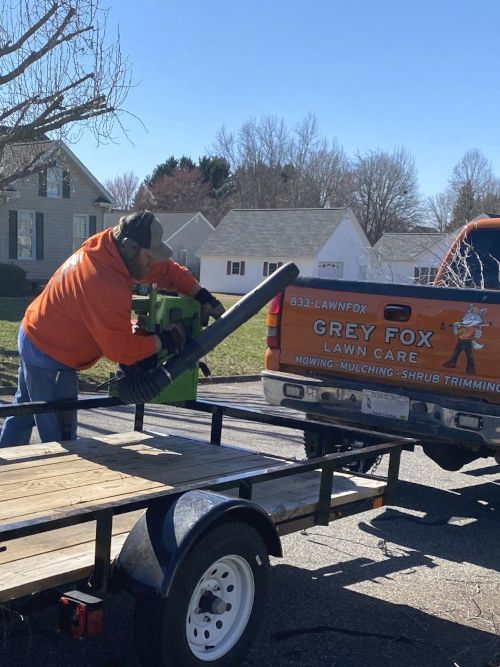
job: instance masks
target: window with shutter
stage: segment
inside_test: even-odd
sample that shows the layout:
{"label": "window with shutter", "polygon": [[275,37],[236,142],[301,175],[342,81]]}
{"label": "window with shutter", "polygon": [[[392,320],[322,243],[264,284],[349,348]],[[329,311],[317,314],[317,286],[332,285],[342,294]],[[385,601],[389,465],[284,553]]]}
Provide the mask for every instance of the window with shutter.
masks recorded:
{"label": "window with shutter", "polygon": [[47,197],[47,172],[46,170],[42,170],[39,174],[39,196],[43,197]]}
{"label": "window with shutter", "polygon": [[36,226],[35,211],[28,211],[22,210],[18,211],[17,226],[17,259],[22,260],[27,260],[36,259]]}
{"label": "window with shutter", "polygon": [[272,262],[264,262],[263,275],[265,276],[269,276],[280,267],[283,265],[283,262],[278,261],[274,261]]}
{"label": "window with shutter", "polygon": [[73,252],[80,248],[83,243],[90,235],[90,222],[89,218],[93,217],[86,214],[73,214]]}
{"label": "window with shutter", "polygon": [[233,261],[229,260],[227,263],[227,275],[244,275],[245,269],[245,261]]}
{"label": "window with shutter", "polygon": [[9,210],[9,259],[17,259],[17,228],[18,212],[15,210]]}
{"label": "window with shutter", "polygon": [[62,198],[63,182],[63,171],[61,167],[57,165],[50,167],[47,171],[47,192],[46,196],[49,198],[55,198],[59,199]]}
{"label": "window with shutter", "polygon": [[35,244],[36,256],[36,260],[42,260],[44,256],[44,214],[41,212],[36,212]]}
{"label": "window with shutter", "polygon": [[67,170],[63,170],[62,173],[62,197],[66,199],[70,198],[70,172]]}

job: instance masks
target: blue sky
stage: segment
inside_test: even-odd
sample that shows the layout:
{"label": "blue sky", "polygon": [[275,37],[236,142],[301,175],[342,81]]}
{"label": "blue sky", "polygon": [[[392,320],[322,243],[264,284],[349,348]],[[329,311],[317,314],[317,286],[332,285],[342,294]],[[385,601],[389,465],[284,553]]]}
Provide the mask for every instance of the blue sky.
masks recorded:
{"label": "blue sky", "polygon": [[125,109],[140,118],[145,127],[131,116],[123,119],[133,146],[116,127],[116,143],[98,147],[89,133],[71,148],[100,181],[133,170],[141,180],[170,155],[197,157],[208,152],[220,126],[235,130],[246,120],[269,114],[284,118],[289,127],[293,127],[311,111],[317,118],[321,135],[336,140],[348,153],[405,146],[415,158],[422,194],[430,195],[443,190],[454,166],[469,148],[478,148],[491,160],[495,173],[500,177],[500,42],[497,37],[500,14],[499,0],[377,0],[141,0],[107,0],[111,7],[108,29],[119,24],[123,52],[129,55],[137,85],[126,100]]}

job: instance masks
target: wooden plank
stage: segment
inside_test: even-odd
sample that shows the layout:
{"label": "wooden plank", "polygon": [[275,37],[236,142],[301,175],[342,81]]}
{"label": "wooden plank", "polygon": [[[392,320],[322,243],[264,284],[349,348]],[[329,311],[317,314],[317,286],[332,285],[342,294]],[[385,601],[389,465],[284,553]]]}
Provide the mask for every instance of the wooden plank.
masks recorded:
{"label": "wooden plank", "polygon": [[49,449],[51,453],[26,460],[25,455],[31,453],[31,446],[4,449],[1,453],[21,455],[21,461],[12,459],[10,463],[0,464],[0,524],[8,525],[23,519],[80,508],[86,508],[108,501],[147,494],[163,488],[172,491],[175,485],[193,483],[204,479],[267,466],[275,460],[244,450],[213,445],[175,436],[162,436],[134,432],[104,436],[101,440],[89,439],[64,443],[64,453],[54,459],[52,454],[63,449],[62,443],[42,443],[41,450]]}
{"label": "wooden plank", "polygon": [[[10,541],[3,543],[7,550],[0,552],[0,567],[13,562],[36,556],[51,554],[73,546],[82,546],[83,550],[88,543],[93,550],[95,539],[95,520],[86,523],[46,532]],[[113,535],[117,536],[129,532],[139,517],[143,514],[143,510],[137,511],[115,516],[113,520]],[[6,575],[7,570],[0,569],[0,583]]]}
{"label": "wooden plank", "polygon": [[214,446],[208,443],[175,436],[163,436],[134,432],[119,435],[128,437],[116,442],[110,442],[108,436],[103,436],[102,440],[88,439],[81,446],[79,440],[67,441],[64,446],[60,443],[43,443],[20,447],[2,448],[0,452],[0,472],[24,468],[29,468],[55,464],[77,458],[82,458],[97,461],[104,461],[122,456],[124,451],[148,451],[159,454],[165,450],[179,453],[203,446],[207,448]]}
{"label": "wooden plank", "polygon": [[99,438],[85,438],[60,442],[34,443],[34,444],[2,448],[0,451],[0,464],[5,461],[27,460],[38,457],[54,456],[67,454],[70,450],[80,449],[83,453],[88,448],[92,449],[103,444],[115,445],[117,446],[145,442],[157,437],[146,432],[140,432],[132,431],[118,434],[104,435]]}
{"label": "wooden plank", "polygon": [[[319,471],[312,472],[262,483],[254,486],[253,500],[265,509],[275,523],[316,511],[319,497],[320,475]],[[381,495],[385,491],[386,483],[377,480],[357,477],[350,474],[336,473],[334,476],[330,508],[365,498]]]}
{"label": "wooden plank", "polygon": [[234,448],[207,446],[187,447],[177,451],[173,449],[164,449],[160,452],[143,445],[136,445],[128,449],[119,456],[113,455],[96,460],[86,459],[76,455],[70,455],[60,458],[56,461],[44,461],[42,465],[19,468],[8,465],[0,465],[0,500],[3,495],[3,489],[7,486],[13,484],[20,484],[36,480],[67,475],[72,473],[79,474],[87,471],[116,469],[122,471],[144,465],[146,469],[151,470],[152,458],[156,456],[155,466],[171,466],[189,455],[196,454],[193,460],[200,460],[210,457],[217,459],[221,456],[229,458],[242,455],[242,450],[234,455]]}
{"label": "wooden plank", "polygon": [[[6,576],[0,575],[0,603],[5,601],[71,583],[81,579],[86,579],[91,575],[94,560],[93,549],[93,544],[68,547],[58,552],[52,552],[49,557],[45,555],[26,558],[9,564],[9,571]],[[111,555],[112,559],[118,554],[126,538],[126,534],[121,534],[113,538]]]}
{"label": "wooden plank", "polygon": [[99,460],[108,456],[120,456],[123,451],[142,444],[154,450],[170,449],[180,452],[189,447],[212,447],[209,443],[179,436],[154,434],[152,433],[131,431],[126,433],[105,435],[100,438],[86,438],[68,441],[62,443],[54,442],[4,448],[0,449],[0,471],[9,465],[18,466],[37,466],[56,462],[67,456],[77,456],[94,460]]}
{"label": "wooden plank", "polygon": [[[114,479],[121,480],[134,477],[140,477],[151,478],[152,473],[150,460],[139,460],[134,457],[124,461],[120,460],[119,464],[114,470],[112,466],[105,466],[79,460],[74,461],[67,465],[61,465],[34,469],[31,477],[26,478],[26,472],[18,479],[10,477],[8,482],[0,486],[0,505],[8,500],[35,496],[64,489],[71,490],[91,485],[97,485]],[[212,471],[219,463],[236,459],[240,462],[244,462],[246,458],[256,457],[249,452],[245,454],[238,454],[214,448],[212,452],[201,451],[188,459],[183,456],[173,456],[173,462],[163,461],[155,468],[154,475],[158,481],[170,482],[172,473],[180,467],[185,468],[189,467],[193,472],[194,477],[198,476],[197,470],[205,473],[209,464]]]}
{"label": "wooden plank", "polygon": [[31,498],[25,498],[22,502],[18,499],[0,502],[0,525],[7,526],[22,520],[27,520],[50,514],[55,517],[69,510],[80,509],[89,509],[105,502],[118,501],[129,499],[138,499],[153,492],[161,490],[168,491],[177,491],[184,486],[198,483],[203,487],[203,481],[214,477],[221,477],[241,472],[260,469],[269,463],[264,464],[261,457],[249,455],[242,459],[235,458],[219,463],[216,470],[212,470],[211,476],[204,465],[196,476],[192,466],[181,467],[177,470],[173,470],[169,482],[148,480],[142,477],[129,477],[111,480],[98,485],[93,485],[74,490],[64,490],[52,493],[40,494]]}

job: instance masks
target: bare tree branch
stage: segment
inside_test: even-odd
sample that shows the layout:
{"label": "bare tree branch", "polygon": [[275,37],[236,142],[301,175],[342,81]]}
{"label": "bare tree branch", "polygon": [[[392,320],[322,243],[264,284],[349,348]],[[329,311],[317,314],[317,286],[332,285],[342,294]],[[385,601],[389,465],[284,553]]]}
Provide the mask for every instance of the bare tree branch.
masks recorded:
{"label": "bare tree branch", "polygon": [[132,207],[136,193],[137,193],[139,181],[137,175],[132,172],[128,172],[117,176],[113,179],[108,179],[104,182],[107,189],[113,196],[119,208],[123,210],[130,210]]}
{"label": "bare tree branch", "polygon": [[25,144],[45,139],[60,140],[70,143],[76,140],[84,129],[92,131],[98,142],[110,139],[115,120],[122,128],[119,117],[131,84],[128,62],[122,58],[118,33],[115,40],[108,40],[106,36],[107,10],[101,9],[100,0],[19,0],[0,4],[0,81],[2,93],[0,97],[0,188],[36,168],[44,168],[41,159],[48,152],[42,148],[32,164],[33,148],[24,151],[26,163],[22,164],[19,151],[14,165],[7,163],[15,153],[4,150],[10,145],[21,142]]}
{"label": "bare tree branch", "polygon": [[416,170],[414,160],[405,149],[399,148],[390,153],[382,151],[369,151],[357,155],[354,165],[354,189],[353,208],[370,241],[374,244],[385,232],[408,231],[421,220],[422,207],[418,190]]}
{"label": "bare tree branch", "polygon": [[450,188],[454,198],[452,227],[456,228],[465,224],[479,214],[500,208],[500,191],[498,183],[493,174],[491,164],[478,149],[473,149],[466,152],[462,159],[455,166],[449,182]]}
{"label": "bare tree branch", "polygon": [[7,42],[2,46],[0,48],[0,58],[6,55],[8,55],[20,49],[57,11],[58,7],[55,3],[48,10],[45,15],[41,17],[39,21],[27,29],[25,33],[15,42]]}
{"label": "bare tree branch", "polygon": [[350,166],[341,148],[334,142],[330,145],[319,137],[316,119],[311,113],[293,129],[289,130],[282,119],[272,116],[264,116],[260,121],[250,120],[244,123],[234,135],[222,127],[218,134],[214,146],[214,152],[226,160],[231,169],[233,187],[232,196],[234,206],[247,208],[344,206],[350,202]]}

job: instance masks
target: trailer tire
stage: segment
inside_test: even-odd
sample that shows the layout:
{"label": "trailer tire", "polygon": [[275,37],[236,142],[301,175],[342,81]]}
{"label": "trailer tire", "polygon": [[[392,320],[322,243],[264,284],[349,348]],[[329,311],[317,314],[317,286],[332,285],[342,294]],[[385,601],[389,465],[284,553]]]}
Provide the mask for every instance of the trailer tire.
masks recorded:
{"label": "trailer tire", "polygon": [[140,594],[136,599],[134,626],[136,647],[141,663],[147,667],[232,667],[238,664],[253,641],[264,613],[268,587],[269,559],[266,545],[260,533],[248,524],[237,521],[227,521],[207,531],[193,546],[179,566],[172,582],[169,597],[162,599]]}
{"label": "trailer tire", "polygon": [[[306,431],[304,433],[304,448],[307,459],[312,459],[336,452],[347,451],[354,449],[354,446],[345,439],[341,442],[319,438],[317,433]],[[366,473],[377,463],[378,457],[374,456],[369,456],[345,465],[344,469],[354,473]]]}

